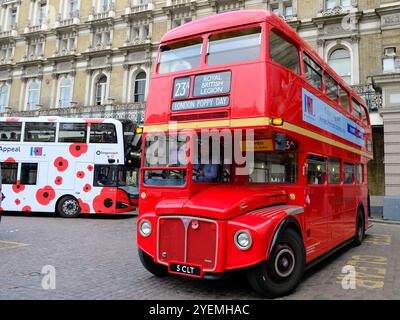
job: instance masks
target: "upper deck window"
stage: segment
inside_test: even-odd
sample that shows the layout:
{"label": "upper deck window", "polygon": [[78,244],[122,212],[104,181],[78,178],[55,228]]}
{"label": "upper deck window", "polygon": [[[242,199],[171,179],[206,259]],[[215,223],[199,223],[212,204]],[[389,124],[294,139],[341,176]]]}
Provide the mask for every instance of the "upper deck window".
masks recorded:
{"label": "upper deck window", "polygon": [[208,65],[212,66],[224,64],[233,63],[244,61],[255,60],[259,57],[261,46],[261,27],[253,27],[255,28],[250,28],[222,33],[212,35],[209,39],[208,50],[208,57],[207,61]]}
{"label": "upper deck window", "polygon": [[337,102],[338,100],[338,83],[327,73],[325,73],[325,79],[326,95],[333,101]]}
{"label": "upper deck window", "polygon": [[15,142],[20,141],[21,136],[22,124],[22,123],[3,122],[1,123],[0,124],[0,141],[10,141]]}
{"label": "upper deck window", "polygon": [[56,130],[56,123],[38,122],[29,122],[25,124],[25,133],[24,142],[55,142]]}
{"label": "upper deck window", "polygon": [[360,120],[362,120],[362,107],[359,102],[354,99],[352,99],[352,112],[355,117]]}
{"label": "upper deck window", "polygon": [[269,38],[269,46],[270,58],[274,61],[298,74],[299,72],[299,55],[298,50],[295,46],[284,39],[275,33],[276,32],[271,31]]}
{"label": "upper deck window", "polygon": [[313,86],[318,89],[322,89],[322,68],[312,59],[306,54],[304,54],[304,61],[305,75],[308,82]]}
{"label": "upper deck window", "polygon": [[341,104],[343,108],[349,112],[350,112],[350,105],[349,96],[346,90],[339,86],[339,92],[341,100]]}
{"label": "upper deck window", "polygon": [[106,124],[102,123],[98,124],[96,123],[91,125],[90,132],[90,143],[105,144],[115,144],[118,142],[117,139],[117,134],[116,129],[114,124]]}
{"label": "upper deck window", "polygon": [[181,42],[175,43],[168,45],[162,46],[159,60],[159,64],[158,73],[163,74],[170,73],[198,68],[200,66],[201,60],[203,38],[197,38]]}

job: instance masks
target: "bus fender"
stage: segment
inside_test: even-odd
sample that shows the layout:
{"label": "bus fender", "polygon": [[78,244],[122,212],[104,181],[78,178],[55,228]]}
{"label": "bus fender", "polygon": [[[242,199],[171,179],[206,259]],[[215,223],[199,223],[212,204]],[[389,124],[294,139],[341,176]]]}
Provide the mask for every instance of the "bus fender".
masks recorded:
{"label": "bus fender", "polygon": [[303,239],[302,229],[298,220],[292,216],[290,215],[288,216],[287,216],[281,221],[276,229],[269,248],[267,257],[269,257],[275,249],[281,234],[286,228],[287,227],[294,228],[295,230],[300,236]]}

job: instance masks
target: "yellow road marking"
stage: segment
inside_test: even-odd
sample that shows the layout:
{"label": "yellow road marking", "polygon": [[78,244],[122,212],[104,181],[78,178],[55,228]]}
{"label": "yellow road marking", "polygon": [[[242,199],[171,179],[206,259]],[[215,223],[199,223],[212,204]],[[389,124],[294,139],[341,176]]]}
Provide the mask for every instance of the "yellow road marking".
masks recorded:
{"label": "yellow road marking", "polygon": [[4,241],[0,241],[0,250],[4,250],[15,249],[30,246],[29,244],[14,242]]}

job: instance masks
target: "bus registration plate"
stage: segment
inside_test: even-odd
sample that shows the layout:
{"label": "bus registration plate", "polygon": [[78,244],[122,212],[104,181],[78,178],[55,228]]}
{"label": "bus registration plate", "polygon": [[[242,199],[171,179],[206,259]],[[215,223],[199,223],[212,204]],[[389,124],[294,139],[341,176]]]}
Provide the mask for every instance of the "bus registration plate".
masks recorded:
{"label": "bus registration plate", "polygon": [[186,276],[200,278],[202,277],[202,271],[201,267],[197,266],[182,264],[176,263],[172,263],[169,265],[169,269],[170,273]]}

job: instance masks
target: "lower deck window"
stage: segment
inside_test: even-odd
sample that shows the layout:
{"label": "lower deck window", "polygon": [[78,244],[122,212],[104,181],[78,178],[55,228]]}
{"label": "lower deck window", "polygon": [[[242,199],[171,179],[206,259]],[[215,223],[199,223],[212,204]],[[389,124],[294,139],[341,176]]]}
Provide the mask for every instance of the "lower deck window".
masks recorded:
{"label": "lower deck window", "polygon": [[118,167],[116,166],[104,165],[96,165],[94,171],[94,181],[93,185],[96,187],[116,187],[118,182]]}
{"label": "lower deck window", "polygon": [[297,156],[295,153],[287,152],[281,153],[255,153],[255,164],[254,169],[252,173],[249,177],[249,182],[254,183],[283,184],[293,184],[297,182]]}
{"label": "lower deck window", "polygon": [[307,170],[307,183],[313,185],[320,185],[325,184],[326,178],[326,159],[322,157],[312,155],[308,157]]}
{"label": "lower deck window", "polygon": [[2,184],[9,185],[15,184],[17,181],[18,164],[16,163],[1,163],[1,164]]}
{"label": "lower deck window", "polygon": [[22,163],[21,168],[21,179],[20,177],[21,184],[26,185],[36,185],[37,183],[38,164],[32,163]]}

